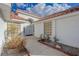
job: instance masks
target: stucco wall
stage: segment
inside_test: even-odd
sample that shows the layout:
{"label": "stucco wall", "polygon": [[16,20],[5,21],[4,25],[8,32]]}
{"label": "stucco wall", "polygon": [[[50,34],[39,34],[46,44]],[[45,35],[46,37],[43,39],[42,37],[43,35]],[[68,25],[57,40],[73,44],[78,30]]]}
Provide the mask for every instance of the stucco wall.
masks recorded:
{"label": "stucco wall", "polygon": [[4,22],[2,18],[0,18],[0,54],[1,56],[1,52],[5,41],[5,38],[4,33],[7,27],[7,23]]}
{"label": "stucco wall", "polygon": [[[79,12],[75,12],[73,13],[72,13],[62,16],[54,18],[48,19],[51,20],[52,20],[52,33],[51,38],[52,42],[54,39],[53,39],[55,35],[56,35],[56,36],[59,40],[59,42],[70,46],[77,47],[79,48]],[[39,21],[41,22],[36,22],[35,25],[35,32],[34,32],[36,37],[39,37],[40,35],[40,34],[44,33],[44,29],[43,24],[44,21]],[[46,20],[45,19],[45,21],[46,21]]]}
{"label": "stucco wall", "polygon": [[40,35],[44,33],[44,26],[43,22],[36,22],[34,25],[34,36],[39,37],[40,37]]}
{"label": "stucco wall", "polygon": [[56,20],[56,36],[60,41],[59,42],[72,46],[77,47],[79,48],[79,15],[75,15],[77,16],[73,16],[61,19]]}

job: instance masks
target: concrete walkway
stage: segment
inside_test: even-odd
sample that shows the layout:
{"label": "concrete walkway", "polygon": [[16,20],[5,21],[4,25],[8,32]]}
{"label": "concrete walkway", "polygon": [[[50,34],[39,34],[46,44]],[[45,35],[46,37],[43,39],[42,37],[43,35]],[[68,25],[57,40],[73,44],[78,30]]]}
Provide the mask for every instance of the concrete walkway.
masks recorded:
{"label": "concrete walkway", "polygon": [[27,43],[25,45],[26,48],[28,49],[32,56],[67,56],[67,55],[55,49],[53,49],[42,44],[38,42],[38,39],[32,36],[28,36],[26,37],[26,41]]}

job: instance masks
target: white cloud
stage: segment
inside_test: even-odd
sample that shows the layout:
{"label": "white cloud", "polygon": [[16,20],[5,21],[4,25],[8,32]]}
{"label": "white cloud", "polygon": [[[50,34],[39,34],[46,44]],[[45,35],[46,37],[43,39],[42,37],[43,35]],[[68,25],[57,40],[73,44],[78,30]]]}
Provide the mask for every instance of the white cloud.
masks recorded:
{"label": "white cloud", "polygon": [[39,3],[41,4],[38,4],[33,8],[37,11],[43,11],[44,7],[45,9],[45,4],[43,3]]}
{"label": "white cloud", "polygon": [[23,3],[17,3],[17,7],[25,7],[27,6]]}
{"label": "white cloud", "polygon": [[32,12],[38,15],[43,16],[44,16],[56,13],[67,9],[71,7],[72,6],[67,5],[69,4],[66,4],[62,3],[64,4],[53,3],[53,6],[49,5],[47,6],[43,3],[39,3],[41,4],[38,4],[34,7],[32,8]]}
{"label": "white cloud", "polygon": [[52,9],[52,7],[53,6],[49,5],[45,7],[44,12],[47,13],[51,11]]}
{"label": "white cloud", "polygon": [[62,4],[56,3],[52,3],[52,5],[47,5],[47,7],[45,3],[39,3],[32,8],[30,7],[27,8],[28,4],[27,5],[23,3],[17,3],[17,5],[21,10],[22,8],[25,9],[26,7],[27,11],[28,12],[32,13],[42,16],[44,16],[52,14],[65,10],[69,8],[71,8],[71,6],[65,3],[60,3]]}
{"label": "white cloud", "polygon": [[62,3],[64,4],[61,5],[66,9],[71,8],[71,6],[67,4]]}

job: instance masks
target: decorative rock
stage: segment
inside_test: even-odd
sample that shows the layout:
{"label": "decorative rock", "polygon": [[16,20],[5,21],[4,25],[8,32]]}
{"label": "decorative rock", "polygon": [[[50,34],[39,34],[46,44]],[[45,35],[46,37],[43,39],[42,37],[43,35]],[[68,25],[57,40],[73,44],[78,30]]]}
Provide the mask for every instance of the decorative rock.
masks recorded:
{"label": "decorative rock", "polygon": [[61,46],[57,45],[56,44],[56,48],[61,48]]}

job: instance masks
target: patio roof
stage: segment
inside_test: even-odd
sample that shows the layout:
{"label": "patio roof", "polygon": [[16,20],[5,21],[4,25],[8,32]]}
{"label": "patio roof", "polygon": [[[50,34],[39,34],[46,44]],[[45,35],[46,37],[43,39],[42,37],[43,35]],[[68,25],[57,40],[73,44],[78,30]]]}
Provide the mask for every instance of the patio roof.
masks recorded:
{"label": "patio roof", "polygon": [[[48,19],[60,16],[64,15],[78,11],[79,11],[79,7],[74,7],[76,8],[72,8],[65,10],[64,11],[53,14],[43,17],[38,16],[33,14],[30,14],[20,10],[18,10],[18,13],[25,14],[27,16],[28,15],[32,17],[40,19],[41,20],[37,20],[39,21]],[[19,19],[21,17],[16,18]]]}
{"label": "patio roof", "polygon": [[74,7],[76,8],[71,8],[57,13],[46,16],[42,18],[41,19],[41,20],[36,21],[39,22],[37,21],[47,20],[48,19],[57,17],[62,16],[68,14],[79,11],[79,7]]}

